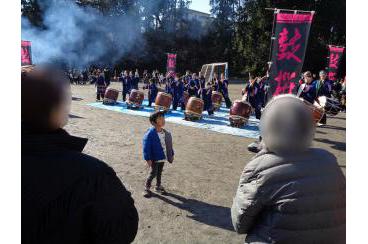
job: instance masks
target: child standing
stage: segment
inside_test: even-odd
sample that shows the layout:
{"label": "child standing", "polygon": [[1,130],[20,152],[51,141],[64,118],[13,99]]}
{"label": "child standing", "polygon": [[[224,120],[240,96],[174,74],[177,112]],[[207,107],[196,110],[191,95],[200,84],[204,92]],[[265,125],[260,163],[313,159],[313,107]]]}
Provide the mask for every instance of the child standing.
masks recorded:
{"label": "child standing", "polygon": [[151,192],[150,190],[152,181],[156,176],[156,184],[155,191],[165,195],[166,192],[161,185],[161,177],[165,161],[166,162],[172,163],[174,159],[174,153],[171,134],[167,130],[163,129],[165,124],[164,111],[158,111],[151,114],[149,119],[152,127],[148,129],[143,138],[143,156],[147,163],[150,168],[150,172],[146,180],[144,193],[144,197],[151,197]]}

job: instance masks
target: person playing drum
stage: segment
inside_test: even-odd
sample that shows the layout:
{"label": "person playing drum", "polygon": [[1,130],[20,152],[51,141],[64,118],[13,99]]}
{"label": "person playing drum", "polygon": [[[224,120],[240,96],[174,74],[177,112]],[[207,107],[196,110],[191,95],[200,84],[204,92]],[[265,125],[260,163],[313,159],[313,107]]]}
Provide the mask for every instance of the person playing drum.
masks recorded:
{"label": "person playing drum", "polygon": [[131,80],[128,74],[128,72],[129,71],[125,70],[121,78],[120,79],[121,83],[122,81],[122,89],[123,87],[122,96],[124,103],[126,99],[126,95],[128,95],[130,94],[131,84]]}
{"label": "person playing drum", "polygon": [[255,110],[255,114],[257,119],[260,119],[261,117],[261,108],[262,102],[260,101],[260,97],[258,94],[258,93],[260,89],[258,84],[254,78],[252,77],[250,77],[250,83],[247,84],[245,90],[246,95],[247,93],[247,100]]}
{"label": "person playing drum", "polygon": [[208,115],[212,115],[214,114],[214,110],[212,102],[212,86],[211,82],[207,82],[206,87],[200,90],[199,93],[201,99],[203,100],[204,104],[204,111],[205,109],[208,113]]}
{"label": "person playing drum", "polygon": [[151,107],[151,104],[155,101],[158,91],[158,89],[155,83],[155,80],[151,78],[149,81],[148,90],[148,106]]}
{"label": "person playing drum", "polygon": [[229,97],[228,90],[228,81],[225,77],[224,73],[221,73],[221,77],[219,81],[218,82],[218,90],[223,96],[225,100],[226,106],[228,108],[230,108],[232,104],[232,103]]}
{"label": "person playing drum", "polygon": [[106,89],[107,86],[103,75],[101,72],[99,72],[97,78],[96,85],[95,83],[96,89],[96,101],[100,101],[100,98],[104,99],[104,96]]}
{"label": "person playing drum", "polygon": [[312,74],[310,71],[306,71],[303,75],[304,80],[304,84],[302,84],[299,88],[297,95],[298,97],[302,98],[312,104],[313,104],[317,97],[316,94],[315,86],[313,82],[313,79]]}
{"label": "person playing drum", "polygon": [[191,97],[193,96],[197,96],[198,92],[198,86],[196,80],[196,74],[193,74],[193,78],[190,78],[189,76],[188,88],[188,92]]}
{"label": "person playing drum", "polygon": [[171,84],[171,94],[173,98],[173,107],[172,105],[173,110],[176,110],[178,106],[183,100],[184,86],[183,84],[179,79],[178,73],[177,75],[176,73],[174,81]]}
{"label": "person playing drum", "polygon": [[[321,70],[319,74],[320,78],[319,80],[314,81],[315,91],[316,89],[316,97],[325,96],[329,98],[331,97],[332,91],[332,81],[328,80],[326,71],[322,70]],[[325,113],[324,115],[320,122],[322,124],[326,124],[327,121],[327,117]]]}

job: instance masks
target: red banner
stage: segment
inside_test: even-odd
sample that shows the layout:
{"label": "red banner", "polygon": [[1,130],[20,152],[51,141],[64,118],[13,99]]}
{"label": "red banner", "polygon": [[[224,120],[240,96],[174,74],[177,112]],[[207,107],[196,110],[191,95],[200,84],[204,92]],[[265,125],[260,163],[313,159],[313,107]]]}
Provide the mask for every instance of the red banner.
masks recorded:
{"label": "red banner", "polygon": [[21,65],[30,65],[32,64],[31,47],[31,42],[29,41],[23,41],[22,39],[21,44]]}
{"label": "red banner", "polygon": [[287,93],[296,93],[296,87],[304,61],[305,53],[308,41],[310,28],[314,15],[312,12],[307,14],[283,13],[276,13],[275,39],[273,43],[271,64],[270,69],[270,85],[272,94],[277,95]]}
{"label": "red banner", "polygon": [[177,54],[173,54],[169,53],[167,55],[167,75],[172,76],[172,77],[175,76],[176,72],[176,60]]}
{"label": "red banner", "polygon": [[329,45],[329,55],[328,60],[329,58],[328,74],[328,78],[333,81],[336,81],[338,72],[342,58],[344,53],[345,47],[339,47],[331,45]]}

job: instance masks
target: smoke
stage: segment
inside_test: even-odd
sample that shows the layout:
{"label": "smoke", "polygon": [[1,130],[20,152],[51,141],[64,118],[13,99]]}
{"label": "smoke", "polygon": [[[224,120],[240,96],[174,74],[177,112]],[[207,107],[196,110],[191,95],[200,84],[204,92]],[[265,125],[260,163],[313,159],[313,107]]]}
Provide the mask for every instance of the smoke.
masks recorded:
{"label": "smoke", "polygon": [[34,63],[48,63],[54,61],[61,62],[69,66],[80,67],[85,67],[91,64],[96,63],[112,64],[124,55],[142,45],[143,40],[138,21],[136,16],[127,14],[118,16],[105,16],[93,8],[87,7],[81,7],[72,1],[58,0],[41,0],[39,5],[43,11],[43,20],[44,28],[39,28],[32,25],[27,18],[22,17],[22,40],[28,40],[32,42],[32,55]]}
{"label": "smoke", "polygon": [[[59,63],[70,67],[83,68],[92,64],[112,66],[123,57],[129,58],[132,51],[138,54],[140,60],[150,60],[150,56],[156,55],[146,51],[147,47],[153,48],[145,40],[144,34],[141,28],[141,20],[138,14],[134,12],[111,16],[104,15],[99,11],[91,7],[80,6],[74,0],[38,0],[42,12],[43,20],[43,28],[32,25],[26,17],[22,17],[22,40],[27,40],[32,42],[32,59],[34,63]],[[175,45],[175,37],[179,37],[183,36],[193,40],[198,40],[207,34],[207,28],[204,28],[197,20],[187,20],[188,22],[185,28],[181,32],[174,29],[166,28],[166,34],[173,39],[169,40]],[[159,2],[146,0],[144,3],[144,9],[148,14],[152,11],[161,11]],[[158,40],[162,37],[156,36]],[[166,24],[173,24],[170,21]],[[165,38],[163,42],[168,41]],[[160,35],[158,31],[156,35]]]}

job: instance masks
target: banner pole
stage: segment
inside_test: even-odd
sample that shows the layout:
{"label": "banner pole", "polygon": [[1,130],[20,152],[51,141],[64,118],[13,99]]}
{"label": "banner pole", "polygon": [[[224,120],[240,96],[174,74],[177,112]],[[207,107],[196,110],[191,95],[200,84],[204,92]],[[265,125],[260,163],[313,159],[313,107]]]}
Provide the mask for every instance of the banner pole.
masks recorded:
{"label": "banner pole", "polygon": [[287,12],[302,13],[310,13],[314,14],[315,12],[316,11],[311,11],[297,10],[285,9],[269,8],[265,8],[265,10],[276,11],[274,12],[279,11]]}
{"label": "banner pole", "polygon": [[271,36],[271,42],[269,54],[269,60],[268,58],[269,62],[268,63],[271,61],[272,51],[273,46],[273,42],[275,38],[274,35],[276,15],[278,13],[277,9],[274,10],[273,19],[272,29]]}

